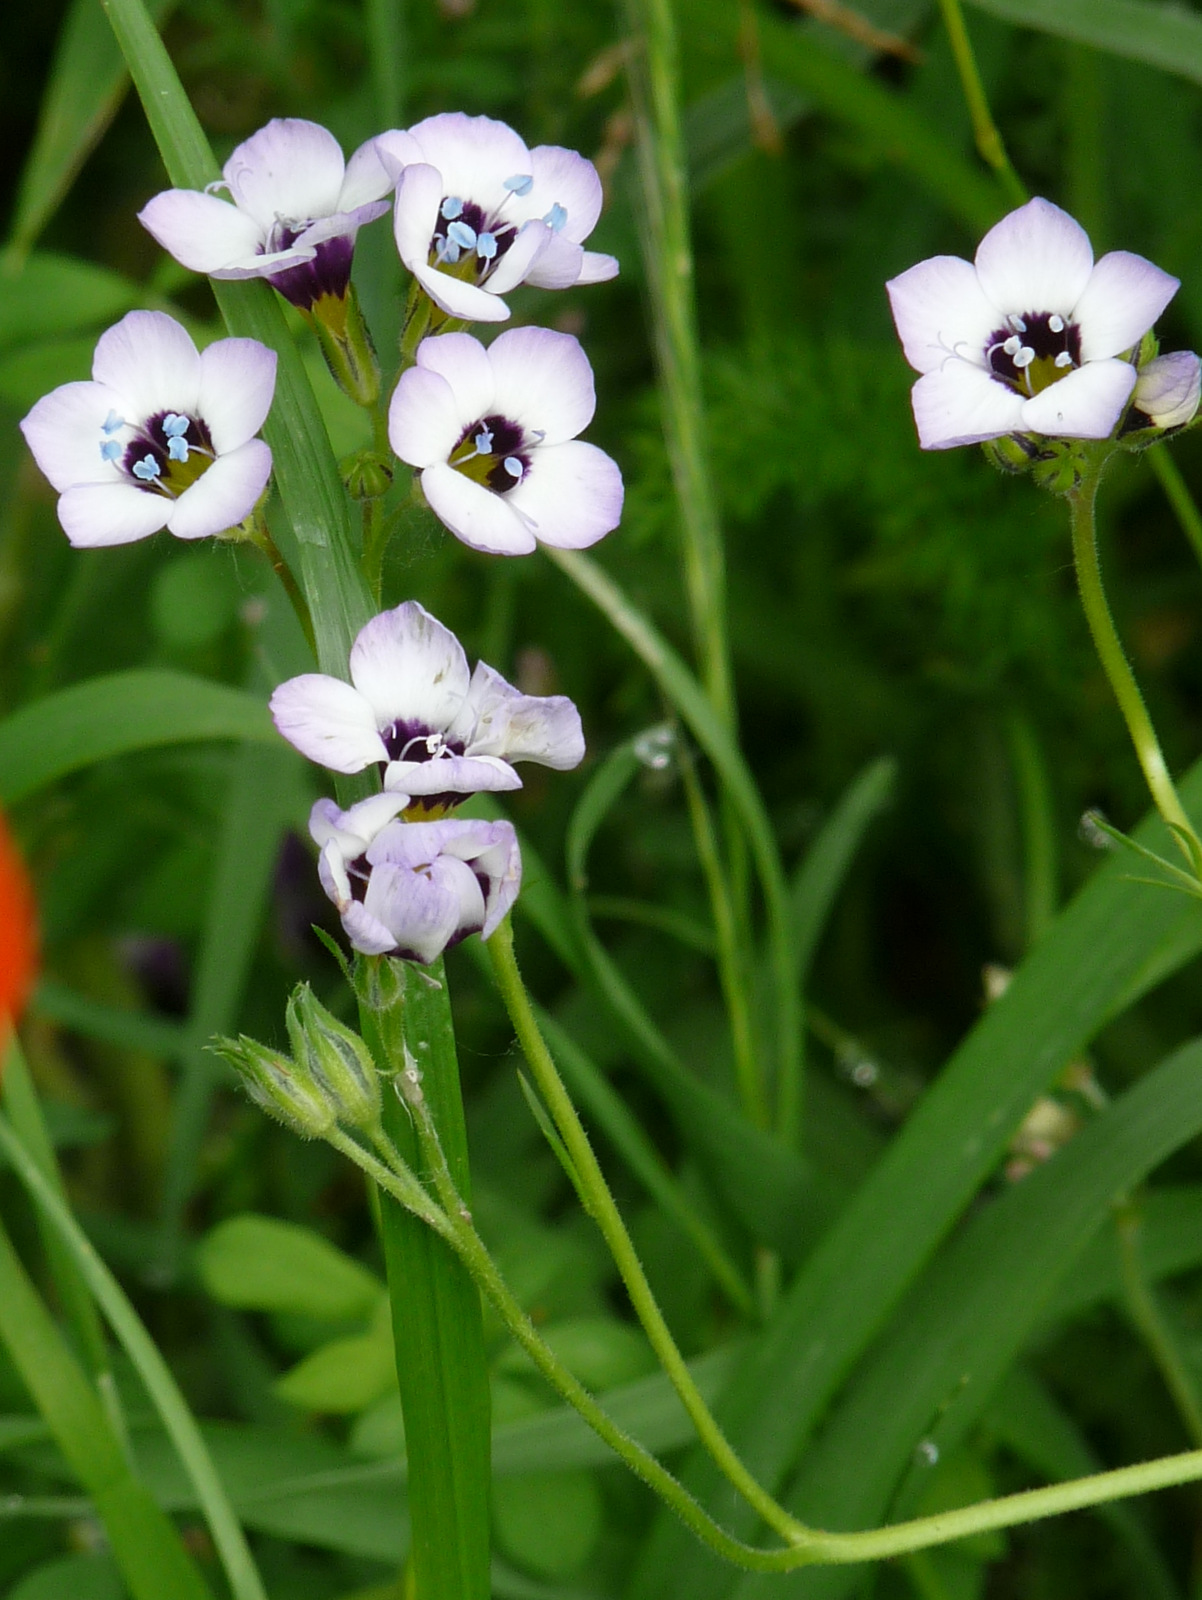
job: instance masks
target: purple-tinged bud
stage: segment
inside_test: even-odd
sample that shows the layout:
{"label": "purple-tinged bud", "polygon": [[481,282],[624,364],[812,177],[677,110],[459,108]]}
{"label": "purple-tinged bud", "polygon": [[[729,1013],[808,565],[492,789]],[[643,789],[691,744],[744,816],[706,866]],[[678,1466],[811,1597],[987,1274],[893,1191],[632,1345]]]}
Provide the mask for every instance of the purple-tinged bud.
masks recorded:
{"label": "purple-tinged bud", "polygon": [[1179,351],[1157,357],[1141,369],[1130,401],[1133,409],[1149,419],[1153,426],[1163,431],[1182,428],[1191,422],[1197,412],[1202,391],[1202,361],[1193,351]]}

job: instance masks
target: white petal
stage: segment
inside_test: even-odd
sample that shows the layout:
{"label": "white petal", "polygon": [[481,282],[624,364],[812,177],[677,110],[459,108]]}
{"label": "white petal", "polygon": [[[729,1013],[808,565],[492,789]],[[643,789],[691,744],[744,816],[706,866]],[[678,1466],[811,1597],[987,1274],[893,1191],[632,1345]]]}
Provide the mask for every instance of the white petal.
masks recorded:
{"label": "white petal", "polygon": [[565,238],[560,234],[552,233],[545,249],[536,258],[525,277],[526,282],[537,287],[556,290],[572,287],[579,281],[583,266],[585,253],[581,245]]}
{"label": "white petal", "polygon": [[278,217],[294,222],[313,220],[337,210],[346,168],[339,143],[327,129],[304,119],[274,119],[236,148],[222,170],[236,203],[252,215],[267,236]]}
{"label": "white petal", "polygon": [[615,462],[598,448],[584,441],[570,440],[562,444],[543,446],[533,453],[531,466],[522,482],[506,496],[511,505],[531,520],[538,542],[562,548],[579,549],[591,546],[620,523],[624,492],[621,474]]}
{"label": "white petal", "polygon": [[416,723],[431,731],[445,729],[453,719],[467,693],[470,679],[466,656],[455,635],[414,600],[373,617],[360,631],[350,652],[350,674],[357,689],[372,706],[378,727],[383,728],[397,721]]}
{"label": "white petal", "polygon": [[425,369],[437,373],[447,382],[455,396],[456,407],[464,426],[495,410],[496,381],[489,353],[481,343],[465,332],[435,336],[422,341],[416,356],[417,365]]}
{"label": "white petal", "polygon": [[396,942],[388,928],[367,910],[363,903],[352,900],[346,905],[341,914],[343,928],[352,946],[361,953],[372,955],[387,953],[397,948]]}
{"label": "white petal", "polygon": [[420,148],[407,130],[393,129],[378,135],[373,142],[379,159],[394,185],[404,167],[415,164],[424,164]]}
{"label": "white petal", "polygon": [[486,552],[509,555],[527,554],[536,548],[536,540],[528,527],[501,497],[447,465],[435,465],[424,470],[421,476],[422,487],[431,509],[456,537],[473,548]]}
{"label": "white petal", "polygon": [[443,757],[423,762],[397,761],[390,764],[385,773],[385,785],[388,790],[406,792],[411,796],[426,796],[447,793],[464,794],[513,791],[522,787],[521,778],[505,761],[483,756],[478,758],[460,757]]}
{"label": "white petal", "polygon": [[268,482],[272,467],[271,451],[263,440],[251,439],[237,449],[218,457],[207,469],[177,500],[167,522],[168,530],[177,538],[194,539],[216,535],[234,527],[250,514]]}
{"label": "white petal", "polygon": [[314,248],[294,246],[287,250],[259,255],[242,263],[214,269],[208,274],[215,279],[237,281],[273,276],[294,266],[302,265],[312,260],[316,252]]}
{"label": "white petal", "polygon": [[196,191],[173,189],[153,197],[138,215],[138,219],[159,244],[178,262],[192,271],[209,274],[220,268],[235,266],[251,267],[265,242],[266,232],[252,216],[217,196]]}
{"label": "white petal", "polygon": [[601,213],[603,194],[601,182],[594,164],[573,150],[552,146],[537,146],[530,152],[534,182],[530,194],[523,198],[524,216],[544,216],[557,204],[568,214],[559,236],[579,244],[591,233]]}
{"label": "white petal", "polygon": [[1134,346],[1155,323],[1180,286],[1179,281],[1140,256],[1124,251],[1110,252],[1098,261],[1072,313],[1080,332],[1082,361],[1086,363],[1120,354]]}
{"label": "white petal", "polygon": [[[391,932],[397,949],[425,963],[434,962],[460,927],[462,883],[442,874],[422,873],[385,861],[373,867],[364,902],[365,911]],[[481,923],[483,919],[483,899],[477,884],[476,893],[480,897]]]}
{"label": "white petal", "polygon": [[333,841],[344,860],[352,860],[364,853],[376,836],[406,805],[408,797],[398,792],[374,794],[342,811],[332,799],[322,798],[315,802],[311,810],[309,824],[310,837],[322,848]]}
{"label": "white petal", "polygon": [[[102,458],[103,424],[113,415],[122,416],[123,399],[105,385],[89,382],[76,382],[59,387],[38,401],[19,425],[38,466],[56,490],[61,492],[78,483],[128,482],[116,464]],[[111,436],[123,444],[129,430],[121,429]]]}
{"label": "white petal", "polygon": [[1072,372],[1025,403],[1022,409],[1023,429],[1049,436],[1098,439],[1107,437],[1113,430],[1123,412],[1136,380],[1135,368],[1128,362],[1112,359],[1092,362]]}
{"label": "white petal", "polygon": [[126,481],[70,487],[58,501],[58,518],[72,545],[82,548],[125,544],[151,535],[165,526],[173,504],[164,496],[142,490]]}
{"label": "white petal", "polygon": [[920,262],[886,284],[895,325],[907,360],[920,373],[935,371],[952,353],[981,366],[992,333],[997,331],[1003,316],[982,290],[975,268],[968,262],[954,256],[939,256]]}
{"label": "white petal", "polygon": [[442,194],[476,202],[489,214],[503,206],[510,193],[504,186],[506,178],[533,173],[531,154],[521,137],[507,124],[484,116],[471,117],[461,113],[442,113],[411,126],[408,131],[421,150],[423,159],[441,172],[443,185]]}
{"label": "white petal", "polygon": [[440,204],[444,195],[441,175],[436,168],[424,162],[405,166],[397,180],[394,211],[394,237],[401,260],[411,272],[428,265],[431,243],[438,220]]}
{"label": "white petal", "polygon": [[620,264],[617,258],[611,255],[597,252],[584,251],[582,259],[581,268],[577,283],[583,285],[597,283],[611,280],[619,275]]}
{"label": "white petal", "polygon": [[278,732],[306,757],[337,772],[355,773],[375,762],[387,761],[387,751],[378,731],[372,706],[352,685],[323,674],[304,674],[278,685],[271,698],[270,709]]}
{"label": "white petal", "polygon": [[[318,863],[318,876],[324,890],[328,897],[341,912],[352,900],[350,881],[346,869],[348,857],[336,839],[317,840],[321,846]],[[338,810],[332,801],[318,803]],[[311,815],[311,833],[315,811]]]}
{"label": "white petal", "polygon": [[524,695],[483,661],[475,669],[466,702],[449,735],[463,739],[468,756],[487,754],[511,762],[531,760],[558,770],[572,770],[584,757],[585,747],[579,712],[569,697],[561,695],[542,697]]}
{"label": "white petal", "polygon": [[508,306],[498,296],[479,286],[454,278],[449,274],[431,267],[417,265],[410,269],[430,299],[449,316],[466,321],[497,322],[508,320],[510,313]]}
{"label": "white petal", "polygon": [[508,292],[520,283],[528,280],[535,265],[552,243],[554,236],[551,230],[545,223],[536,220],[524,224],[510,246],[486,280],[488,291],[500,295]]}
{"label": "white petal", "polygon": [[386,166],[375,137],[361,145],[347,161],[344,178],[339,195],[336,209],[344,212],[351,211],[368,203],[380,200],[391,192],[395,183],[394,173]]}
{"label": "white petal", "polygon": [[1022,430],[1023,397],[988,375],[984,370],[960,359],[948,358],[940,369],[927,373],[916,382],[911,392],[911,403],[921,446],[925,449],[941,449],[978,442]]}
{"label": "white petal", "polygon": [[591,366],[580,343],[573,336],[538,327],[522,327],[506,332],[494,341],[488,352],[496,383],[495,404],[498,412],[529,430],[544,433],[547,443],[554,444],[574,438],[591,421],[595,408],[595,389]]}
{"label": "white petal", "polygon": [[349,238],[353,245],[359,228],[392,210],[390,202],[385,200],[365,204],[352,211],[338,211],[319,219],[304,229],[296,238],[295,247],[315,252],[319,244],[340,236]]}
{"label": "white petal", "polygon": [[436,372],[415,365],[403,373],[390,402],[388,428],[389,439],[394,453],[408,464],[420,468],[446,461],[462,435],[464,427],[484,413],[463,414],[449,383]]}
{"label": "white petal", "polygon": [[208,426],[215,450],[220,454],[236,449],[259,432],[267,416],[273,399],[277,365],[277,353],[255,340],[243,338],[227,338],[209,345],[200,355],[199,414]]}
{"label": "white petal", "polygon": [[1164,429],[1182,427],[1189,423],[1197,412],[1202,391],[1202,362],[1193,351],[1179,351],[1155,358],[1140,370],[1132,397],[1132,404],[1158,427]]}
{"label": "white petal", "polygon": [[190,337],[180,324],[162,312],[133,311],[99,338],[93,361],[93,378],[121,395],[132,416],[126,415],[131,422],[143,422],[160,411],[169,410],[194,415],[197,409],[200,381],[200,358]]}
{"label": "white petal", "polygon": [[1037,197],[1002,219],[982,240],[974,260],[982,287],[989,299],[1005,313],[1045,312],[1069,315],[1084,289],[1093,266],[1092,250],[1087,234],[1071,216],[1046,200]]}

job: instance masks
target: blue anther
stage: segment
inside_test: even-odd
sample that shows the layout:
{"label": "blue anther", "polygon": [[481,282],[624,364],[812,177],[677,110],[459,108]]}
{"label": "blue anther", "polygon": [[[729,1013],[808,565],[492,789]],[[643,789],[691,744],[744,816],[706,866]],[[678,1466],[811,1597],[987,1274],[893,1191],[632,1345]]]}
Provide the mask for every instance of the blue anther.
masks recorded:
{"label": "blue anther", "polygon": [[467,223],[456,221],[450,224],[447,231],[448,240],[452,242],[461,249],[470,250],[475,247],[477,240],[476,232]]}
{"label": "blue anther", "polygon": [[464,202],[459,197],[445,197],[440,208],[442,217],[446,220],[451,221],[460,216],[464,208]]}
{"label": "blue anther", "polygon": [[491,453],[493,440],[492,431],[485,427],[475,437],[474,444],[478,454],[485,455]]}
{"label": "blue anther", "polygon": [[482,259],[490,260],[497,255],[497,240],[492,232],[484,231],[477,236],[476,245],[476,255]]}
{"label": "blue anther", "polygon": [[168,454],[170,460],[186,463],[189,458],[189,444],[182,436],[172,436],[169,441]]}
{"label": "blue anther", "polygon": [[460,255],[459,245],[448,239],[443,242],[439,252],[440,258],[443,262],[453,265],[458,262]]}
{"label": "blue anther", "polygon": [[161,475],[161,469],[157,460],[153,455],[147,454],[144,458],[134,463],[131,470],[134,476],[144,482],[150,482],[158,479]]}
{"label": "blue anther", "polygon": [[523,197],[529,193],[533,185],[533,176],[518,174],[504,180],[503,187],[508,191]]}
{"label": "blue anther", "polygon": [[122,446],[118,440],[109,438],[101,441],[99,446],[102,459],[109,462],[117,460],[122,453]]}
{"label": "blue anther", "polygon": [[111,409],[102,425],[102,432],[107,435],[115,433],[125,426],[125,420],[114,412]]}
{"label": "blue anther", "polygon": [[505,469],[510,475],[516,479],[520,479],[523,475],[525,469],[521,459],[512,456],[505,458],[503,464]]}
{"label": "blue anther", "polygon": [[559,232],[566,223],[568,216],[566,209],[556,202],[542,219],[553,232]]}
{"label": "blue anther", "polygon": [[185,435],[190,425],[190,420],[186,415],[167,413],[162,421],[162,431],[170,440]]}

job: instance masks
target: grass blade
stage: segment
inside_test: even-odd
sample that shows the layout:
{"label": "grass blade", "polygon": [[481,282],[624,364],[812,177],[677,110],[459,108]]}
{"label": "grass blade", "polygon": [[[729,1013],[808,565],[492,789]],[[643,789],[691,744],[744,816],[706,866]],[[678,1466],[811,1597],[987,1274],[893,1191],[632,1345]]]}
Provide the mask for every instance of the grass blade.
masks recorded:
{"label": "grass blade", "polygon": [[1202,84],[1202,17],[1182,7],[1156,0],[967,0],[968,4],[1002,20],[1073,41],[1135,61],[1139,61]]}

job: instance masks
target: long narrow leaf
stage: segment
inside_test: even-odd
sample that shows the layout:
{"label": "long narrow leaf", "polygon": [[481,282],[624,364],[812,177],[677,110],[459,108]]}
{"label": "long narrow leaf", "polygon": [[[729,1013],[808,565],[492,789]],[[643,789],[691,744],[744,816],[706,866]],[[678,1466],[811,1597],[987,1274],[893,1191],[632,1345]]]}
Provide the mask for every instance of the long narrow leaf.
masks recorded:
{"label": "long narrow leaf", "polygon": [[1009,22],[1074,41],[1202,83],[1202,16],[1181,6],[1161,0],[967,0],[975,8]]}

